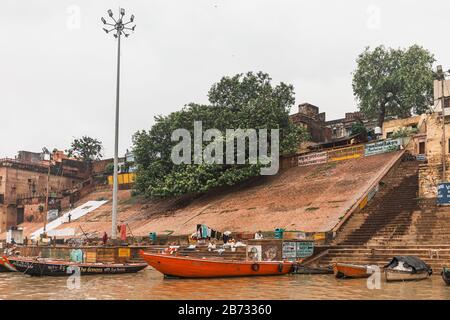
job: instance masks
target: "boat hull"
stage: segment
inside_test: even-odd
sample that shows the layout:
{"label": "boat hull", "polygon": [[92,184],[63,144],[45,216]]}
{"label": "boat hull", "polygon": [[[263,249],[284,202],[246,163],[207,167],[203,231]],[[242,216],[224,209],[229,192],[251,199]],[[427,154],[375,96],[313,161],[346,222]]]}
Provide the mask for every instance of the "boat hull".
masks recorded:
{"label": "boat hull", "polygon": [[6,257],[2,256],[0,256],[0,272],[16,272],[17,270],[15,268]]}
{"label": "boat hull", "polygon": [[110,275],[115,274],[136,273],[146,268],[147,264],[143,263],[125,264],[99,264],[77,263],[54,261],[38,261],[30,259],[20,258],[9,258],[10,263],[20,272],[32,276],[70,276],[74,274],[85,275]]}
{"label": "boat hull", "polygon": [[293,272],[295,274],[304,274],[308,275],[323,274],[333,274],[333,268],[331,267],[314,267],[299,265],[295,266],[294,265]]}
{"label": "boat hull", "polygon": [[333,274],[334,272],[336,278],[340,279],[351,278],[349,279],[362,278],[368,278],[373,273],[370,273],[367,266],[364,266],[348,264],[335,263],[333,266]]}
{"label": "boat hull", "polygon": [[448,268],[443,268],[443,270],[441,274],[442,276],[443,281],[448,285],[450,285],[450,269]]}
{"label": "boat hull", "polygon": [[211,278],[234,277],[259,276],[285,275],[291,271],[294,263],[292,262],[258,262],[236,261],[221,261],[167,255],[146,253],[141,251],[142,258],[151,266],[163,274],[167,277],[186,278]]}
{"label": "boat hull", "polygon": [[426,279],[430,277],[430,273],[427,271],[423,271],[415,273],[408,271],[395,270],[391,269],[386,269],[385,271],[385,275],[386,281],[390,282],[399,281],[417,281]]}

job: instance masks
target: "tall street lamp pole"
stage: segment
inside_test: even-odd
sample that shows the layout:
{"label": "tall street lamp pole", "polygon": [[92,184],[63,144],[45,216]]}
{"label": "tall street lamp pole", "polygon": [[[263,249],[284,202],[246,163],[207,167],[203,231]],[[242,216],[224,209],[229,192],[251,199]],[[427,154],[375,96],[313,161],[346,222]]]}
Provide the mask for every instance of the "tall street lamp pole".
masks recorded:
{"label": "tall street lamp pole", "polygon": [[445,92],[445,88],[446,74],[449,72],[444,71],[442,66],[440,65],[438,66],[437,67],[437,74],[439,78],[441,87],[441,99],[442,121],[442,183],[446,183],[447,182],[446,173],[447,168],[446,163],[447,159],[446,152],[447,145],[446,144],[446,124],[445,120],[446,116],[445,111],[445,103],[446,99]]}
{"label": "tall street lamp pole", "polygon": [[134,15],[131,15],[130,20],[124,23],[125,9],[121,8],[120,7],[118,19],[116,20],[111,9],[108,10],[108,15],[111,19],[112,23],[107,22],[102,16],[101,20],[104,25],[112,27],[111,29],[103,28],[103,30],[107,33],[113,32],[114,37],[118,39],[117,64],[117,74],[116,97],[115,126],[114,162],[113,187],[113,197],[112,220],[112,228],[111,237],[114,241],[117,237],[117,216],[118,196],[117,198],[118,190],[118,151],[119,129],[119,104],[120,82],[120,54],[121,36],[129,37],[129,33],[125,30],[134,31],[136,26],[128,27],[126,26],[134,21]]}

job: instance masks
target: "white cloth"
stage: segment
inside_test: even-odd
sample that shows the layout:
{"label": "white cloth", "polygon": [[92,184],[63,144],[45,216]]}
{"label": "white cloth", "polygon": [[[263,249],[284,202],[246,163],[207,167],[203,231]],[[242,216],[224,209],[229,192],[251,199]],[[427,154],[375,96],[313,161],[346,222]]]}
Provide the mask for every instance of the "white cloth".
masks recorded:
{"label": "white cloth", "polygon": [[234,244],[234,247],[246,247],[246,245],[245,244],[241,242],[236,242],[238,243]]}

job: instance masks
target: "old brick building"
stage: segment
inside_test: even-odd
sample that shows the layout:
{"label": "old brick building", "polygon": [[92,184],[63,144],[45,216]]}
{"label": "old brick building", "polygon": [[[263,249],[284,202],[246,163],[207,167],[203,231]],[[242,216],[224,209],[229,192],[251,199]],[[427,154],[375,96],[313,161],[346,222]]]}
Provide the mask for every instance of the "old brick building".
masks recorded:
{"label": "old brick building", "polygon": [[312,141],[317,143],[322,142],[331,141],[331,129],[326,127],[325,122],[325,113],[319,113],[319,108],[311,104],[307,103],[303,103],[298,106],[298,113],[294,114],[290,116],[291,121],[295,124],[304,127],[309,132]]}
{"label": "old brick building", "polygon": [[326,127],[330,128],[331,132],[331,136],[333,140],[338,139],[346,138],[350,136],[353,125],[362,122],[365,127],[369,131],[373,130],[377,125],[377,119],[370,120],[365,117],[363,113],[358,112],[345,113],[345,118],[334,120],[324,122]]}
{"label": "old brick building", "polygon": [[[66,191],[69,195],[71,190],[79,188],[80,184],[89,177],[89,168],[82,162],[64,157],[56,157],[53,162],[43,160],[36,153],[20,152],[16,159],[0,159],[0,232],[6,231],[9,227],[18,225],[27,219],[42,219],[44,214],[41,206],[46,204],[47,184],[48,181],[50,204],[54,204],[55,199],[62,198],[62,194]],[[28,218],[31,214],[34,218]]]}
{"label": "old brick building", "polygon": [[308,103],[303,103],[298,106],[298,113],[291,115],[290,118],[293,123],[297,125],[302,126],[307,129],[311,137],[311,141],[318,143],[330,142],[341,139],[350,137],[352,126],[358,122],[362,122],[368,131],[373,130],[377,125],[377,120],[367,120],[361,112],[346,113],[344,118],[335,120],[327,121],[325,112],[319,113],[319,109],[318,107]]}

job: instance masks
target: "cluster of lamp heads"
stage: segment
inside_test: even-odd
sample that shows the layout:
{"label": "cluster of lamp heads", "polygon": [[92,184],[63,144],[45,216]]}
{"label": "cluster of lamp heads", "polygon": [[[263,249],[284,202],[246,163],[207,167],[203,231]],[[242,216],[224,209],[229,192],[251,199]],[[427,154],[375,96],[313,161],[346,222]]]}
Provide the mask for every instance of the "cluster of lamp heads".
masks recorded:
{"label": "cluster of lamp heads", "polygon": [[134,31],[136,26],[135,24],[131,27],[127,26],[134,22],[134,15],[132,14],[128,22],[124,22],[125,10],[124,8],[121,8],[119,13],[119,17],[116,19],[113,14],[112,10],[110,9],[107,11],[109,16],[112,20],[112,23],[109,23],[106,19],[102,17],[101,20],[102,21],[104,25],[111,26],[112,28],[108,30],[107,28],[103,28],[103,30],[107,33],[109,33],[113,31],[117,31],[113,34],[115,38],[116,38],[122,34],[126,37],[130,35],[129,31]]}

